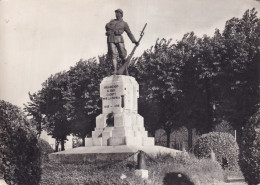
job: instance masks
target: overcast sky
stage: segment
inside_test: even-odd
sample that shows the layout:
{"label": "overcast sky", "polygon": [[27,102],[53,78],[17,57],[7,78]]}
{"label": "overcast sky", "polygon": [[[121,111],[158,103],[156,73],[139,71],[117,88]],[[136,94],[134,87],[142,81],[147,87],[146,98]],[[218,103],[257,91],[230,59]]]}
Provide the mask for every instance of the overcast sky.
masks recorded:
{"label": "overcast sky", "polygon": [[[168,39],[172,38],[174,42],[181,39],[184,34],[193,30],[197,36],[202,36],[203,34],[212,35],[217,27],[222,31],[227,20],[233,17],[241,17],[246,10],[255,7],[260,15],[260,2],[253,0],[162,0],[68,0],[0,0],[0,99],[8,101],[16,105],[21,106],[29,100],[28,96],[28,92],[32,93],[41,89],[41,85],[50,75],[64,70],[68,70],[70,66],[74,66],[80,59],[87,59],[107,53],[105,30],[105,24],[115,17],[114,10],[120,7],[124,12],[124,19],[129,25],[132,32],[138,40],[140,31],[146,22],[148,23],[143,39],[134,56],[139,56],[143,51],[153,45],[158,37]],[[124,33],[124,38],[128,54],[134,46]]]}

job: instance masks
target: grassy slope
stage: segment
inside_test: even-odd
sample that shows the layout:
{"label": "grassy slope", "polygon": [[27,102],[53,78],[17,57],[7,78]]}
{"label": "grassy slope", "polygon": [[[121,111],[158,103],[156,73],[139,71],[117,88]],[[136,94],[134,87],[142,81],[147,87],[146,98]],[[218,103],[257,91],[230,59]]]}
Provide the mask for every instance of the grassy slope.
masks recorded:
{"label": "grassy slope", "polygon": [[[125,160],[118,162],[112,162],[110,161],[106,163],[102,162],[94,164],[67,164],[47,163],[43,164],[43,172],[41,182],[41,184],[51,185],[52,184],[60,184],[64,185],[79,184],[149,184],[156,185],[163,184],[163,179],[166,173],[173,172],[179,172],[187,175],[194,184],[216,184],[224,181],[223,171],[218,163],[207,159],[202,159],[200,160],[192,156],[190,157],[181,155],[173,158],[169,156],[158,156],[155,158],[146,157],[146,162],[147,168],[149,172],[149,179],[145,182],[138,178],[134,174],[134,167],[137,165],[133,162]],[[126,178],[122,180],[120,178],[122,174],[126,175]]]}

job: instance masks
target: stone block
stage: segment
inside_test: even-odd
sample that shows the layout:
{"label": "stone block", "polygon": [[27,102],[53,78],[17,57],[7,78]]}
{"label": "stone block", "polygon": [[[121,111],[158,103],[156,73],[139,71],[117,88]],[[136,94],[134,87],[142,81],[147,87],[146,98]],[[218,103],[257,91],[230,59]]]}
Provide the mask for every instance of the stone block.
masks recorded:
{"label": "stone block", "polygon": [[102,134],[103,139],[104,138],[107,138],[112,137],[112,132],[110,131],[104,131]]}
{"label": "stone block", "polygon": [[114,125],[115,127],[119,127],[123,126],[130,127],[132,126],[132,114],[128,112],[122,112],[124,113],[117,114],[115,115],[114,120]]}
{"label": "stone block", "polygon": [[136,115],[138,114],[131,112],[131,118],[132,126],[136,126],[135,125],[137,126],[137,123],[136,125],[137,121],[137,116]]}
{"label": "stone block", "polygon": [[[139,86],[135,79],[135,78],[128,76],[122,75],[118,75],[114,76],[110,76],[103,79],[100,85],[100,96],[102,99],[102,112],[105,113],[109,113],[111,112],[118,113],[122,112],[126,110],[129,110],[137,112],[137,99],[139,96]],[[121,104],[122,100],[121,97],[124,96],[124,106],[122,109]]]}
{"label": "stone block", "polygon": [[144,137],[143,140],[143,146],[154,146],[154,138],[152,137]]}
{"label": "stone block", "polygon": [[95,131],[101,132],[105,129],[103,128],[95,128],[94,132]]}
{"label": "stone block", "polygon": [[135,137],[135,139],[136,145],[141,146],[142,146],[142,141],[143,141],[141,136],[139,136]]}
{"label": "stone block", "polygon": [[93,146],[102,146],[102,138],[92,138],[93,142]]}
{"label": "stone block", "polygon": [[96,128],[103,128],[107,126],[106,122],[106,118],[107,114],[100,114],[100,115],[96,117]]}
{"label": "stone block", "polygon": [[137,137],[142,137],[142,133],[140,131],[136,130],[134,130],[134,136]]}
{"label": "stone block", "polygon": [[110,132],[115,128],[113,127],[107,127],[103,129],[103,132]]}
{"label": "stone block", "polygon": [[108,140],[111,136],[112,138],[112,132],[110,131],[104,131],[102,134],[102,142],[103,146],[107,146],[108,144]]}
{"label": "stone block", "polygon": [[134,135],[133,130],[129,127],[116,127],[112,132],[112,137],[133,137]]}
{"label": "stone block", "polygon": [[142,133],[145,132],[145,128],[143,127],[138,127],[138,131]]}
{"label": "stone block", "polygon": [[142,128],[143,126],[144,128],[144,119],[141,115],[137,114],[136,115],[136,122],[137,126]]}
{"label": "stone block", "polygon": [[130,145],[136,145],[136,141],[135,143],[136,139],[135,137],[126,137],[125,140],[125,144],[129,146]]}
{"label": "stone block", "polygon": [[127,137],[125,138],[126,144],[126,145],[131,146],[129,145],[138,146],[142,146],[142,137],[138,136],[140,137]]}
{"label": "stone block", "polygon": [[108,138],[103,138],[102,136],[102,146],[108,146]]}
{"label": "stone block", "polygon": [[93,146],[92,138],[85,138],[85,145],[86,147],[90,147]]}
{"label": "stone block", "polygon": [[112,137],[108,139],[108,145],[111,146],[125,145],[125,137]]}
{"label": "stone block", "polygon": [[102,131],[92,131],[92,138],[95,138],[102,137]]}
{"label": "stone block", "polygon": [[147,136],[148,138],[148,132],[144,130],[144,131],[141,132],[141,135],[146,138]]}
{"label": "stone block", "polygon": [[148,179],[149,175],[148,174],[148,170],[140,169],[136,169],[135,171],[135,175],[143,179]]}

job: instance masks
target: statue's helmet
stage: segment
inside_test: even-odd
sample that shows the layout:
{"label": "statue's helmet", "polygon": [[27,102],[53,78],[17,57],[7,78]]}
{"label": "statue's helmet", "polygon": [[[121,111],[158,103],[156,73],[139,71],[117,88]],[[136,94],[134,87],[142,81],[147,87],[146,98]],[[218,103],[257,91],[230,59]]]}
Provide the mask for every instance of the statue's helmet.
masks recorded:
{"label": "statue's helmet", "polygon": [[114,11],[117,12],[118,12],[122,14],[123,17],[123,11],[121,9],[117,9],[117,10]]}

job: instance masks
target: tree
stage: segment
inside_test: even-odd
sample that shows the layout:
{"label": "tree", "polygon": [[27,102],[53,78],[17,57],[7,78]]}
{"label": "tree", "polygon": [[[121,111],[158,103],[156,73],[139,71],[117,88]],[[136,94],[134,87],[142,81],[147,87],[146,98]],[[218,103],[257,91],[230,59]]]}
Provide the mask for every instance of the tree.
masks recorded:
{"label": "tree", "polygon": [[65,150],[64,145],[66,138],[71,132],[71,125],[69,121],[68,110],[72,107],[69,100],[71,99],[71,90],[68,90],[68,75],[64,72],[60,72],[50,77],[42,84],[43,88],[37,93],[30,95],[30,101],[26,107],[27,112],[34,117],[34,119],[38,126],[38,129],[45,129],[49,135],[56,139],[56,152],[58,149],[58,144],[61,143],[61,150]]}
{"label": "tree", "polygon": [[241,136],[241,129],[252,114],[258,109],[259,101],[259,57],[260,50],[259,46],[260,42],[260,20],[256,17],[257,13],[254,9],[246,11],[241,19],[233,18],[227,21],[223,34],[226,53],[222,55],[223,60],[221,61],[221,65],[223,72],[223,79],[226,79],[225,84],[226,82],[225,90],[226,102],[222,104],[223,109],[227,118],[227,119],[238,132],[238,136]]}
{"label": "tree", "polygon": [[202,72],[203,67],[202,65],[204,61],[200,58],[201,52],[206,52],[202,45],[204,44],[202,39],[198,39],[193,32],[184,35],[181,41],[177,42],[176,48],[180,54],[180,59],[184,63],[181,69],[181,79],[179,84],[182,94],[180,101],[178,102],[181,110],[180,118],[183,124],[188,130],[188,148],[191,149],[192,147],[192,130],[195,128],[200,131],[205,132],[210,125],[206,122],[210,119],[204,115],[208,115],[208,106],[209,97],[206,96],[208,92],[205,88],[205,83],[203,79]]}
{"label": "tree", "polygon": [[157,40],[155,46],[145,52],[138,60],[134,73],[136,74],[135,76],[140,85],[140,101],[141,107],[140,113],[144,114],[146,122],[146,127],[153,132],[157,129],[161,128],[165,130],[167,134],[167,146],[170,147],[170,137],[171,129],[179,126],[179,122],[177,118],[179,111],[176,103],[180,95],[180,91],[176,85],[180,77],[179,73],[181,61],[177,60],[174,51],[174,45],[170,45],[171,40],[167,41],[164,39],[160,40]]}
{"label": "tree", "polygon": [[32,115],[39,134],[43,129],[47,131],[49,135],[56,139],[56,152],[58,149],[58,144],[61,143],[61,149],[64,150],[64,142],[66,139],[67,135],[72,134],[81,138],[84,146],[85,137],[91,133],[95,126],[95,119],[101,112],[101,100],[99,96],[99,85],[101,81],[108,73],[109,68],[106,56],[100,56],[99,64],[94,58],[85,61],[81,60],[73,67],[72,67],[66,72],[61,72],[51,76],[42,85],[42,89],[36,93],[32,94],[29,93],[31,102],[26,105],[26,110],[31,117]]}
{"label": "tree", "polygon": [[81,60],[73,67],[67,72],[69,77],[68,85],[71,92],[72,97],[70,99],[70,103],[71,107],[69,110],[70,120],[72,127],[71,132],[75,135],[81,138],[83,142],[83,146],[85,146],[85,137],[91,133],[94,130],[96,117],[101,113],[101,101],[99,93],[99,86],[104,76],[105,78],[107,68],[99,66],[106,62],[106,56],[100,56],[100,64],[98,64],[95,58],[85,61]]}

